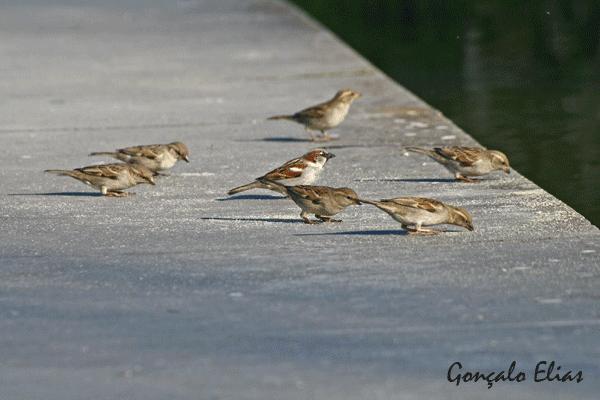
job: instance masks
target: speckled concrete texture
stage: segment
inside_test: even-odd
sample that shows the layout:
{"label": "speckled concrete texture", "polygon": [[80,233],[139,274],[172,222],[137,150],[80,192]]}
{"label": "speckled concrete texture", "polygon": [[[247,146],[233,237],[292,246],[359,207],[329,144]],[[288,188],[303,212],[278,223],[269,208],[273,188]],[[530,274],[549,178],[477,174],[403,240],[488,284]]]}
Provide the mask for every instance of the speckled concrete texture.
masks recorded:
{"label": "speckled concrete texture", "polygon": [[[474,144],[474,140],[436,111],[390,80],[321,27],[284,3],[259,0],[102,1],[27,0],[0,2],[0,223],[0,398],[4,400],[189,399],[594,399],[600,391],[600,232],[576,212],[517,173],[496,176],[472,185],[451,182],[446,170],[422,156],[402,152],[402,145]],[[465,207],[474,214],[475,233],[453,228],[438,237],[407,237],[390,217],[369,206],[350,208],[342,214],[343,224],[306,226],[298,221],[299,208],[275,192],[254,191],[227,198],[225,192],[312,148],[301,125],[264,120],[270,115],[291,112],[326,99],[343,86],[363,92],[329,148],[337,155],[323,172],[320,184],[352,187],[365,198],[407,195],[430,196]],[[105,160],[86,156],[90,152],[180,139],[190,146],[192,163],[179,165],[155,187],[139,186],[133,198],[104,199],[72,179],[43,175],[44,168],[74,168]],[[470,370],[505,370],[513,359],[528,375],[525,383],[499,382],[489,391],[484,383],[455,385],[446,381],[447,368],[456,360]],[[583,383],[534,383],[532,371],[539,360],[556,360],[564,369],[583,370]]]}

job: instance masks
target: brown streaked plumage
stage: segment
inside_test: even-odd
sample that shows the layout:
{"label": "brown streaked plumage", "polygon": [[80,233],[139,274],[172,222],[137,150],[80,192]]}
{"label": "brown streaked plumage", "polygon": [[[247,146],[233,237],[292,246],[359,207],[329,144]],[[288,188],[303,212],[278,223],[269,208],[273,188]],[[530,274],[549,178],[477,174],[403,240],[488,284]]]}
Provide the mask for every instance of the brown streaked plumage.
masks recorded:
{"label": "brown streaked plumage", "polygon": [[144,183],[155,185],[153,177],[157,174],[140,164],[117,163],[111,164],[92,165],[71,170],[45,170],[44,172],[52,173],[58,175],[71,177],[80,181],[101,191],[104,196],[115,197],[124,197],[135,193],[122,192],[122,190]]}
{"label": "brown streaked plumage", "polygon": [[449,205],[437,200],[419,197],[400,197],[391,199],[384,199],[377,201],[360,199],[361,202],[373,205],[389,214],[392,218],[401,223],[402,228],[406,230],[411,234],[438,234],[440,231],[432,229],[425,229],[421,226],[425,226],[443,224],[450,224],[460,226],[472,231],[474,230],[472,219],[471,215],[463,208]]}
{"label": "brown streaked plumage", "polygon": [[506,155],[500,151],[474,147],[451,146],[447,147],[436,147],[432,149],[428,149],[417,147],[406,147],[406,150],[426,155],[441,164],[454,174],[456,180],[472,183],[479,181],[468,177],[486,175],[494,171],[499,170],[503,171],[508,174],[510,173],[510,166],[509,161]]}
{"label": "brown streaked plumage", "polygon": [[[327,101],[305,109],[290,115],[279,115],[268,118],[270,120],[290,120],[302,124],[310,135],[312,141],[325,141],[333,139],[327,132],[327,131],[336,127],[341,124],[347,115],[352,102],[362,95],[358,92],[348,89],[344,89],[337,92],[333,98]],[[310,131],[320,131],[322,135],[318,138]]]}
{"label": "brown streaked plumage", "polygon": [[155,172],[166,170],[172,168],[178,160],[183,160],[189,163],[189,150],[185,144],[181,142],[174,142],[166,144],[155,144],[134,146],[118,149],[113,152],[96,152],[90,153],[90,156],[106,155],[129,163],[138,163]]}
{"label": "brown streaked plumage", "polygon": [[349,188],[335,188],[323,186],[312,186],[308,185],[290,186],[284,186],[278,183],[264,179],[259,181],[272,185],[279,186],[281,190],[284,190],[287,194],[302,210],[300,216],[305,223],[309,224],[313,224],[318,222],[308,218],[310,214],[314,214],[317,218],[323,222],[342,222],[342,221],[331,218],[342,211],[347,207],[351,205],[360,205],[361,203],[355,191]]}
{"label": "brown streaked plumage", "polygon": [[336,156],[324,149],[314,149],[300,157],[288,161],[281,166],[256,179],[254,182],[231,189],[227,195],[231,195],[248,190],[258,188],[263,189],[274,190],[287,196],[287,193],[277,186],[262,182],[261,179],[265,179],[279,183],[287,186],[312,184],[317,178],[327,161]]}

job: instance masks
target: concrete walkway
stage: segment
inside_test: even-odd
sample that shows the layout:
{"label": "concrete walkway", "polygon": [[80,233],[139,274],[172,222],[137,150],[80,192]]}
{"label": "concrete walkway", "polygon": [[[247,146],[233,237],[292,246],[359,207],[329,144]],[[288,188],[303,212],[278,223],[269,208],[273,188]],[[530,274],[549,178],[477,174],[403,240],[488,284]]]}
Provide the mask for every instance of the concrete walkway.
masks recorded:
{"label": "concrete walkway", "polygon": [[[0,4],[0,278],[0,400],[201,399],[593,399],[600,393],[600,232],[577,213],[520,175],[498,176],[476,186],[441,181],[447,172],[417,155],[403,156],[400,145],[459,143],[471,145],[474,141],[441,115],[383,75],[330,34],[282,2],[258,0],[70,1],[14,0]],[[474,215],[476,232],[458,231],[431,238],[406,237],[388,216],[368,206],[346,210],[343,224],[308,226],[298,222],[298,208],[277,194],[258,191],[226,200],[224,192],[311,148],[300,125],[264,121],[268,115],[290,112],[325,99],[344,86],[363,92],[330,149],[339,156],[331,161],[320,183],[355,188],[364,198],[422,194],[467,207]],[[167,142],[178,139],[190,144],[193,162],[178,167],[156,187],[140,187],[132,199],[99,198],[75,180],[42,174],[45,168],[72,168],[100,161],[85,154],[140,143]],[[470,371],[506,370],[513,359],[528,375],[525,383],[499,382],[489,391],[484,383],[456,386],[445,379],[449,365],[458,360]],[[532,369],[539,360],[556,360],[564,369],[583,370],[583,383],[533,383]]]}

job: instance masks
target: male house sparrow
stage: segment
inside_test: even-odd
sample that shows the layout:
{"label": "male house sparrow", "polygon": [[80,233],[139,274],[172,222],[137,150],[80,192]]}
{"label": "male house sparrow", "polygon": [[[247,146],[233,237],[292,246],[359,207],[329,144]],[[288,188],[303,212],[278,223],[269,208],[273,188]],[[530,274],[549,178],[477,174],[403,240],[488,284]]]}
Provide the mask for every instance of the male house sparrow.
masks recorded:
{"label": "male house sparrow", "polygon": [[46,172],[64,176],[69,176],[97,189],[99,189],[104,196],[117,197],[124,197],[133,194],[121,191],[139,184],[146,183],[156,185],[153,177],[156,173],[139,164],[116,163],[112,164],[93,165],[71,170],[46,170]]}
{"label": "male house sparrow", "polygon": [[113,152],[94,152],[89,154],[92,156],[107,155],[125,162],[132,163],[138,163],[155,172],[169,169],[173,167],[179,159],[189,162],[189,151],[186,145],[180,142],[174,142],[167,144],[156,144],[135,146],[118,149]]}
{"label": "male house sparrow", "polygon": [[227,194],[232,195],[244,191],[257,188],[273,190],[281,193],[287,195],[286,191],[276,186],[260,181],[261,179],[265,179],[279,183],[286,186],[301,185],[311,185],[317,178],[327,161],[336,156],[323,149],[314,149],[300,157],[291,160],[279,167],[256,179],[254,182],[231,189]]}
{"label": "male house sparrow", "polygon": [[323,186],[311,186],[307,185],[293,186],[285,186],[278,183],[261,178],[262,182],[277,185],[283,190],[285,190],[288,195],[302,210],[300,216],[306,224],[313,224],[318,222],[308,218],[309,214],[313,214],[320,220],[324,222],[343,222],[339,220],[331,218],[351,205],[359,205],[361,204],[355,191],[348,188],[334,188]]}
{"label": "male house sparrow", "polygon": [[406,147],[406,150],[419,153],[424,154],[446,167],[449,171],[453,173],[456,179],[465,182],[474,183],[479,181],[468,177],[485,175],[497,170],[501,170],[508,174],[510,173],[510,167],[508,158],[504,153],[494,150],[487,150],[482,148],[470,147],[450,146],[452,147],[437,147],[432,149],[428,149],[416,147]]}
{"label": "male house sparrow", "polygon": [[[314,106],[310,107],[291,115],[280,115],[267,118],[270,120],[289,120],[294,121],[303,125],[310,135],[312,141],[320,140],[325,141],[333,139],[326,131],[338,126],[345,118],[353,101],[360,97],[362,94],[349,89],[344,89],[337,92],[333,98],[327,101]],[[322,136],[317,138],[310,130],[316,130],[321,132]]]}
{"label": "male house sparrow", "polygon": [[471,216],[465,209],[445,204],[439,201],[432,199],[416,197],[400,197],[392,199],[385,199],[378,201],[365,200],[361,199],[361,202],[373,205],[389,214],[392,218],[401,223],[402,228],[408,231],[409,234],[437,234],[441,232],[433,229],[425,229],[421,227],[424,225],[450,224],[464,227],[470,231],[474,230]]}

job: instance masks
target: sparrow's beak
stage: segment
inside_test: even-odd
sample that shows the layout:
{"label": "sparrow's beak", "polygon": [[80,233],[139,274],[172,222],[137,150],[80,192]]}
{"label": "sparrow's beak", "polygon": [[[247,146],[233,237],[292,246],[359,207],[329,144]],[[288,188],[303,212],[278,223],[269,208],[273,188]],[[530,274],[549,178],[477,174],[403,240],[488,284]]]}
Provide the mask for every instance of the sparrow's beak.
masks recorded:
{"label": "sparrow's beak", "polygon": [[335,154],[331,153],[328,153],[326,156],[327,159],[330,159],[336,157]]}
{"label": "sparrow's beak", "polygon": [[474,231],[474,226],[471,224],[467,224],[466,228],[470,231]]}
{"label": "sparrow's beak", "polygon": [[503,170],[506,174],[510,174],[510,167],[507,166],[503,168]]}
{"label": "sparrow's beak", "polygon": [[152,177],[148,178],[148,182],[152,185],[155,185],[156,184],[154,179],[155,178]]}
{"label": "sparrow's beak", "polygon": [[355,97],[358,98],[362,97],[362,94],[359,92],[355,92]]}
{"label": "sparrow's beak", "polygon": [[357,198],[356,200],[355,198],[355,204],[358,205],[362,205],[362,204],[361,200]]}
{"label": "sparrow's beak", "polygon": [[189,157],[186,155],[185,155],[181,158],[184,158],[182,159],[188,163],[190,162]]}

